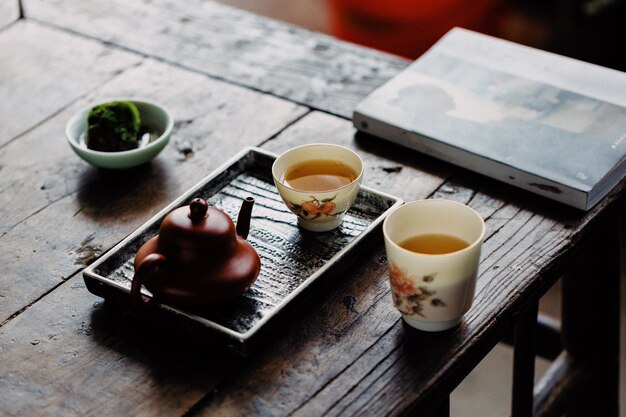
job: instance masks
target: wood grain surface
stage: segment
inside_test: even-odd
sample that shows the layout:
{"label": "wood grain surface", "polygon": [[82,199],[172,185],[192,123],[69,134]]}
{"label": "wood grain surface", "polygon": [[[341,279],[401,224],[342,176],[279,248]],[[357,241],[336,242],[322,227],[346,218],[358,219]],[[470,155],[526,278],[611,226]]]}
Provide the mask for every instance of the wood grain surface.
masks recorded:
{"label": "wood grain surface", "polygon": [[[30,118],[31,128],[0,148],[0,189],[4,190],[0,196],[0,256],[5,272],[0,278],[0,323],[76,272],[238,151],[242,147],[260,143],[306,112],[305,108],[265,95],[209,79],[201,75],[164,65],[153,60],[135,58],[125,71],[117,71],[99,82],[77,83],[84,86],[80,96],[75,98],[67,94],[57,96],[57,111],[44,120]],[[170,146],[149,165],[122,172],[108,172],[93,168],[73,154],[64,137],[65,124],[74,112],[89,104],[106,98],[120,96],[143,97],[167,104],[177,121]],[[17,37],[29,31],[35,32],[26,39],[40,39],[36,48],[40,61],[50,60],[49,69],[66,61],[64,54],[55,55],[55,44],[73,45],[68,35],[25,22],[9,28],[8,33],[15,31]],[[116,57],[114,51],[103,49],[98,43],[78,38],[76,48],[87,42],[85,49],[105,56],[113,54],[108,60],[118,62],[131,57],[126,54]],[[27,107],[38,104],[40,95],[25,94],[15,96]],[[60,70],[49,74],[53,81],[40,77],[42,83],[52,84]],[[13,50],[15,54],[27,55],[28,45]],[[2,132],[2,137],[12,137],[14,129]],[[89,54],[85,67],[92,65]],[[46,41],[51,42],[47,49],[41,43]]]}
{"label": "wood grain surface", "polygon": [[[444,398],[500,339],[523,307],[542,295],[578,255],[578,244],[597,227],[617,217],[626,191],[626,181],[587,214],[354,131],[349,118],[353,104],[406,64],[396,58],[366,50],[209,2],[144,1],[135,3],[24,0],[27,18],[0,30],[0,96],[12,98],[0,104],[0,265],[0,415],[173,415],[240,416],[259,415],[419,415],[433,398]],[[179,195],[248,144],[279,153],[296,145],[320,141],[343,144],[359,152],[366,164],[364,184],[408,200],[432,197],[452,199],[470,205],[485,218],[487,226],[475,304],[459,327],[440,334],[419,333],[404,325],[392,304],[382,238],[369,253],[311,305],[295,315],[249,358],[237,357],[213,343],[199,343],[174,331],[164,331],[157,321],[96,298],[85,289],[80,271]],[[64,126],[73,112],[97,100],[114,96],[141,96],[164,103],[174,114],[176,124],[171,144],[152,163],[128,171],[112,172],[95,169],[78,158],[64,141]],[[132,16],[141,10],[142,20]]]}
{"label": "wood grain surface", "polygon": [[361,98],[407,65],[408,61],[354,45],[339,42],[328,36],[303,30],[210,1],[192,0],[181,2],[166,0],[145,0],[129,2],[118,0],[103,2],[92,0],[23,0],[25,16],[109,42],[137,52],[161,58],[172,64],[230,81],[319,109],[351,118],[352,109]]}
{"label": "wood grain surface", "polygon": [[0,146],[23,135],[61,111],[63,107],[132,66],[140,62],[139,57],[93,42],[21,20],[0,32],[0,93],[2,97],[11,97],[11,100],[0,100]]}
{"label": "wood grain surface", "polygon": [[[420,406],[411,402],[420,395],[450,390],[461,381],[459,375],[472,368],[498,338],[497,330],[511,320],[529,293],[543,293],[559,274],[563,265],[556,261],[569,247],[574,234],[571,222],[580,220],[577,211],[563,210],[561,206],[527,196],[510,198],[508,189],[487,179],[461,170],[457,177],[431,191],[430,196],[450,198],[471,205],[486,219],[488,231],[484,247],[476,303],[461,327],[443,334],[433,335],[415,332],[403,325],[390,301],[387,272],[382,244],[345,283],[341,284],[321,305],[302,320],[293,334],[284,335],[286,340],[278,342],[275,350],[282,353],[280,361],[273,350],[258,359],[259,364],[231,381],[228,386],[206,400],[202,415],[255,415],[271,409],[281,415],[385,415]],[[311,123],[308,131],[303,125],[319,115],[312,114],[267,144],[273,150],[280,150],[281,139],[288,137],[286,146],[292,146],[297,137],[305,137],[325,124]],[[402,177],[403,169],[386,190],[408,200],[427,196],[414,193],[408,185],[412,176]],[[547,218],[549,212],[562,210],[560,221]],[[391,159],[384,162],[392,167],[395,161]],[[292,390],[293,385],[300,387],[299,392]],[[264,381],[277,382],[269,387]],[[545,211],[544,216],[533,213]]]}

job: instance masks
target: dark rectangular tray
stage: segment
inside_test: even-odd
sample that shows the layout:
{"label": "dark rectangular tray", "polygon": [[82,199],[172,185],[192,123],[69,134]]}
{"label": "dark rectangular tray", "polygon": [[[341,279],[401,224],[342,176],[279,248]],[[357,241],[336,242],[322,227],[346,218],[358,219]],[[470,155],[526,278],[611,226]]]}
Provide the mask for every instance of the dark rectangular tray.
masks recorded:
{"label": "dark rectangular tray", "polygon": [[248,291],[226,306],[218,309],[198,311],[188,311],[162,304],[153,307],[155,311],[194,331],[208,332],[212,340],[220,340],[243,353],[275,322],[297,303],[306,302],[313,293],[311,289],[319,286],[330,277],[337,277],[381,237],[380,227],[384,218],[392,208],[402,203],[399,199],[363,186],[353,206],[346,215],[341,226],[333,231],[322,233],[309,232],[298,228],[296,216],[289,211],[280,198],[272,180],[271,167],[276,155],[256,148],[247,148],[173,202],[82,272],[89,291],[104,298],[114,298],[129,303],[130,286],[134,272],[133,263],[135,253],[146,240],[157,234],[162,220],[173,209],[188,204],[193,198],[201,197],[236,219],[242,200],[249,195],[255,198],[248,240],[258,252],[261,259],[261,271],[259,277]]}

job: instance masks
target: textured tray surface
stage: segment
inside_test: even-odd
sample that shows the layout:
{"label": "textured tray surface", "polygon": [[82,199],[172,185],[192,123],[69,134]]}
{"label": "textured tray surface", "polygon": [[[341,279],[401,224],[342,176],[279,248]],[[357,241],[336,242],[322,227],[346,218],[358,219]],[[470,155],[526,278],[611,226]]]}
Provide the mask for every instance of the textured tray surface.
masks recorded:
{"label": "textured tray surface", "polygon": [[255,247],[261,258],[261,271],[259,277],[248,291],[229,305],[218,310],[192,311],[191,320],[195,316],[242,335],[261,325],[264,317],[271,316],[287,303],[293,301],[298,292],[322,275],[332,273],[334,264],[342,259],[349,251],[352,256],[364,234],[373,231],[385,212],[395,204],[399,204],[397,199],[374,192],[365,188],[361,190],[354,205],[347,214],[341,226],[333,231],[324,233],[307,232],[298,227],[295,215],[288,211],[277,192],[270,176],[274,156],[252,149],[241,157],[191,190],[142,227],[87,270],[85,274],[102,282],[129,290],[134,271],[133,262],[136,251],[144,242],[156,234],[163,217],[176,206],[187,204],[192,198],[201,197],[236,219],[242,200],[249,195],[255,198],[248,241]]}

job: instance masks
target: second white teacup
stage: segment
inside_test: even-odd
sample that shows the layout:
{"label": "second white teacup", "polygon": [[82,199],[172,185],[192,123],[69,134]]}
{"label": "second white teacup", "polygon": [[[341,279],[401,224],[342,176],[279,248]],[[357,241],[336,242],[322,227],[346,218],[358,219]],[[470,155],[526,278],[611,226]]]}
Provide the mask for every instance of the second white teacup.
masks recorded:
{"label": "second white teacup", "polygon": [[304,229],[316,232],[322,232],[334,229],[341,224],[344,216],[357,197],[363,177],[363,163],[361,159],[354,151],[338,145],[323,143],[314,143],[293,148],[280,155],[275,161],[272,167],[272,173],[275,184],[282,199],[290,210],[298,217],[298,224]]}
{"label": "second white teacup", "polygon": [[387,258],[390,270],[390,281],[394,305],[400,312],[405,322],[415,328],[427,331],[442,331],[457,325],[471,306],[473,301],[481,248],[486,226],[481,216],[468,206],[454,201],[438,199],[411,201],[397,208],[384,220],[383,229]]}

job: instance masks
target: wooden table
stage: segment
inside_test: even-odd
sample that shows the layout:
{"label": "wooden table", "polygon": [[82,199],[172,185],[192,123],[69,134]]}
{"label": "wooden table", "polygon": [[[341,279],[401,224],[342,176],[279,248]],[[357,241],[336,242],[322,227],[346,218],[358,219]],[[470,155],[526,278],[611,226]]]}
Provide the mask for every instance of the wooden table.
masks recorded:
{"label": "wooden table", "polygon": [[[617,416],[619,332],[618,228],[623,215],[624,183],[590,212],[582,213],[422,155],[356,133],[350,122],[352,108],[362,97],[406,66],[407,61],[206,1],[36,0],[0,0],[0,275],[0,415],[202,415],[206,416],[299,415],[424,415],[428,412],[447,414],[449,393],[496,344],[516,330],[513,416],[552,415],[564,410],[572,415]],[[481,262],[476,301],[460,328],[440,334],[424,334],[407,328],[392,305],[382,241],[347,274],[251,356],[244,359],[213,346],[160,334],[126,308],[113,308],[86,290],[80,270],[245,146],[252,144],[277,153],[313,140],[337,143],[356,149],[366,162],[365,184],[407,200],[439,196],[467,203],[485,217],[488,231]],[[124,172],[107,172],[91,167],[74,155],[64,139],[64,127],[72,112],[102,97],[139,96],[165,103],[174,113],[176,123],[171,145],[149,165]],[[536,324],[538,298],[564,274],[563,354],[555,328]],[[557,359],[537,388],[533,405],[532,378],[533,342],[552,338],[552,343],[538,343],[538,353]]]}

